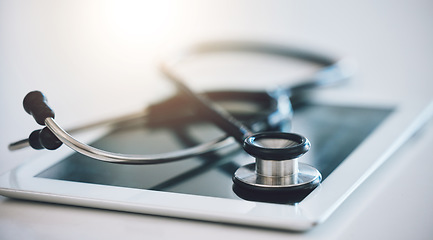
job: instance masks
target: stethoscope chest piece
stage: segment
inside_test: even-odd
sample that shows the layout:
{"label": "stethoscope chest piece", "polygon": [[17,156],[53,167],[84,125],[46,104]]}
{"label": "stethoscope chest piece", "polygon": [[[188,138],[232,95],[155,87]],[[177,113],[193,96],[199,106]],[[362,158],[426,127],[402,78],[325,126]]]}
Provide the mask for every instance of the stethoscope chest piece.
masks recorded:
{"label": "stethoscope chest piece", "polygon": [[241,197],[246,199],[276,202],[297,202],[303,198],[321,183],[321,173],[315,168],[309,165],[298,162],[298,158],[307,152],[310,147],[309,141],[304,137],[296,134],[276,132],[254,134],[245,140],[244,149],[250,154],[256,158],[255,163],[251,163],[241,167],[234,173],[233,179],[234,185],[233,190]]}

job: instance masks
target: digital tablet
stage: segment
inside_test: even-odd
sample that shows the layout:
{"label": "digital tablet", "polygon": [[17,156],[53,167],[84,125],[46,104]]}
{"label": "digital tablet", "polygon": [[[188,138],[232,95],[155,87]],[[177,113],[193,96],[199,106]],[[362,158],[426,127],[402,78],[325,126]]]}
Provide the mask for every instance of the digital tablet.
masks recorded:
{"label": "digital tablet", "polygon": [[[95,208],[234,224],[300,231],[307,230],[326,220],[351,193],[376,169],[410,138],[427,120],[432,115],[433,109],[430,99],[405,98],[400,101],[387,100],[382,96],[378,98],[347,94],[323,93],[314,97],[295,109],[292,131],[306,136],[311,142],[311,150],[299,160],[315,167],[322,173],[322,183],[303,199],[295,203],[280,203],[246,200],[238,196],[233,190],[232,176],[238,167],[254,161],[252,157],[246,154],[241,148],[225,149],[175,162],[151,165],[122,165],[97,161],[74,152],[65,146],[55,151],[47,152],[42,158],[32,160],[0,177],[0,194],[8,197]],[[136,123],[121,127],[96,129],[86,141],[93,146],[115,152],[137,154],[165,152],[184,148],[206,141],[224,133],[210,123],[199,122],[175,127],[149,127],[143,124]]]}

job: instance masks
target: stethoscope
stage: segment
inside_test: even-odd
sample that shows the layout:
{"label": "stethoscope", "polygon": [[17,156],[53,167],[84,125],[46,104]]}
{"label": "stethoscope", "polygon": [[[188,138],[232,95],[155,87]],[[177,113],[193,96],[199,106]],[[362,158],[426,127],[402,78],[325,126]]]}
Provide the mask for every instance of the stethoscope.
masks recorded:
{"label": "stethoscope", "polygon": [[[145,111],[94,123],[73,129],[68,132],[74,132],[105,124],[117,124],[135,119],[160,115],[165,112],[181,108],[187,105],[194,111],[179,111],[183,114],[197,115],[208,120],[224,131],[228,135],[196,146],[168,153],[147,155],[135,155],[110,152],[92,147],[75,139],[54,120],[55,115],[53,110],[48,106],[45,96],[39,91],[34,91],[27,94],[23,101],[23,105],[26,112],[33,116],[38,124],[45,125],[44,129],[33,131],[27,139],[10,144],[9,149],[14,150],[30,145],[33,149],[46,149],[53,150],[59,148],[63,144],[88,157],[107,162],[122,164],[151,164],[171,162],[214,151],[236,144],[241,145],[246,152],[255,158],[255,162],[241,167],[234,173],[233,178],[235,192],[242,197],[253,199],[247,196],[258,196],[267,195],[279,198],[295,195],[304,195],[318,186],[321,181],[321,174],[315,167],[297,161],[310,149],[310,143],[308,139],[298,134],[281,131],[278,127],[283,122],[290,122],[292,114],[292,104],[295,98],[302,97],[306,90],[326,85],[338,83],[349,78],[352,73],[351,65],[344,61],[325,55],[300,49],[260,43],[230,42],[218,42],[197,45],[180,55],[175,55],[162,62],[161,69],[162,73],[175,85],[178,92],[175,96],[162,102],[151,106]],[[190,89],[182,78],[175,70],[175,65],[193,55],[219,51],[229,51],[252,52],[277,55],[306,61],[324,66],[308,79],[299,84],[263,92],[224,91],[197,94]],[[235,112],[220,106],[219,101],[230,102],[255,102],[258,107],[255,112]],[[245,124],[236,118],[250,119],[252,115],[258,120]]]}

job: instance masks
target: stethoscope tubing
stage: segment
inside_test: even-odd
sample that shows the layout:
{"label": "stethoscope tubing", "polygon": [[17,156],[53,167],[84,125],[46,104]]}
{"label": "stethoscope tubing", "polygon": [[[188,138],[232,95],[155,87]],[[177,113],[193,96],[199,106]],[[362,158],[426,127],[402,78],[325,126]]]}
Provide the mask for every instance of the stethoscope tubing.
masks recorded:
{"label": "stethoscope tubing", "polygon": [[[183,159],[209,152],[218,150],[229,146],[233,146],[235,142],[241,143],[245,137],[251,135],[251,131],[244,125],[238,121],[207,99],[201,97],[193,92],[184,84],[182,78],[175,74],[172,68],[181,60],[191,55],[213,51],[247,51],[260,52],[268,54],[273,54],[310,61],[324,65],[310,80],[299,85],[285,88],[285,94],[290,94],[295,90],[302,90],[322,85],[326,85],[336,83],[344,80],[350,77],[351,71],[346,71],[346,65],[341,61],[325,55],[297,49],[259,43],[229,42],[218,42],[220,43],[203,44],[191,49],[184,54],[177,55],[164,61],[161,68],[164,74],[175,83],[179,90],[190,98],[194,104],[204,111],[204,115],[211,114],[216,124],[227,132],[232,132],[233,137],[226,136],[189,148],[168,153],[144,155],[136,155],[115,153],[102,150],[92,147],[77,140],[59,126],[54,119],[50,117],[45,119],[45,124],[55,136],[69,147],[78,152],[89,157],[108,162],[126,164],[149,164],[164,163]],[[11,151],[26,145],[24,140],[10,146]],[[114,121],[101,121],[105,124],[119,121],[119,118]],[[102,122],[86,127],[94,127]],[[122,120],[127,120],[130,116]]]}

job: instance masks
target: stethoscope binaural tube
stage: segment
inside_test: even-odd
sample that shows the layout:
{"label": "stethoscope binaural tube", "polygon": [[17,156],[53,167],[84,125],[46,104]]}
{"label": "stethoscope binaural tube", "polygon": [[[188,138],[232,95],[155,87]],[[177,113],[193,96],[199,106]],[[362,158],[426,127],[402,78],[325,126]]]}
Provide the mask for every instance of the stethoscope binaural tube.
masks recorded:
{"label": "stethoscope binaural tube", "polygon": [[[168,99],[149,106],[143,110],[94,122],[68,129],[67,131],[62,129],[54,120],[54,111],[48,110],[53,114],[46,115],[53,118],[47,125],[44,120],[43,124],[49,126],[55,131],[54,134],[62,136],[66,144],[74,149],[77,148],[81,149],[80,153],[89,157],[94,157],[98,160],[114,163],[125,164],[155,164],[176,161],[225,148],[234,146],[236,143],[231,137],[227,136],[218,137],[207,142],[180,150],[170,152],[155,154],[127,155],[114,153],[108,154],[104,152],[100,155],[98,150],[89,148],[70,135],[103,126],[108,126],[115,129],[131,122],[139,121],[149,127],[153,128],[168,127],[172,121],[191,121],[189,119],[195,110],[188,106],[187,111],[185,107],[188,103],[184,96],[178,94]],[[288,99],[282,98],[277,99],[264,92],[222,91],[212,91],[203,93],[213,101],[218,102],[224,101],[223,106],[228,107],[230,112],[247,123],[247,125],[256,131],[267,129],[290,129],[290,124],[292,113],[282,110],[289,104]],[[56,147],[44,147],[41,142],[48,144],[49,141],[59,142],[58,138],[52,138],[53,134],[47,128],[33,131],[29,138],[14,142],[9,145],[10,150],[17,150],[30,146],[36,149],[53,149]],[[22,104],[28,113],[38,115],[39,107],[50,108],[44,95],[38,91],[34,91],[27,94]],[[240,102],[255,102],[254,111],[243,108],[241,112],[236,108],[230,108],[231,102],[238,106]],[[195,117],[197,120],[206,118],[202,117]]]}
{"label": "stethoscope binaural tube", "polygon": [[151,164],[164,163],[183,159],[214,150],[214,151],[226,146],[232,144],[233,139],[229,138],[221,138],[190,148],[170,153],[147,155],[139,155],[125,154],[110,152],[95,148],[81,142],[74,138],[68,133],[60,127],[54,119],[55,115],[53,110],[49,107],[45,97],[40,91],[34,91],[27,94],[23,101],[23,105],[27,113],[33,116],[36,122],[41,125],[47,126],[40,130],[36,130],[30,134],[29,141],[30,146],[36,149],[44,149],[54,150],[61,146],[62,142],[72,149],[86,156],[99,160],[113,163],[126,164]]}

